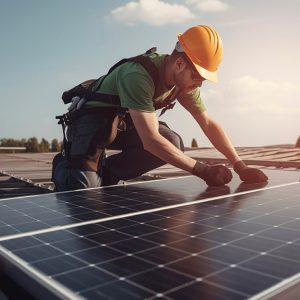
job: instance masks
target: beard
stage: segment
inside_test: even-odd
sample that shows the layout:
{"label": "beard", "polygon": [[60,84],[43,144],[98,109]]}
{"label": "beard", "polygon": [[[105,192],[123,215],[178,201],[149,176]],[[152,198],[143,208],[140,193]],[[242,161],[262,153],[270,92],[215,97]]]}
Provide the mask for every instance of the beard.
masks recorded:
{"label": "beard", "polygon": [[182,90],[182,89],[186,88],[185,78],[184,75],[184,71],[181,72],[177,74],[174,74],[174,80],[175,84],[178,88]]}
{"label": "beard", "polygon": [[190,80],[188,82],[185,76],[184,71],[183,71],[179,73],[174,75],[174,80],[176,87],[177,87],[184,93],[188,93],[192,91],[196,88],[198,87],[198,85],[194,83],[191,83]]}

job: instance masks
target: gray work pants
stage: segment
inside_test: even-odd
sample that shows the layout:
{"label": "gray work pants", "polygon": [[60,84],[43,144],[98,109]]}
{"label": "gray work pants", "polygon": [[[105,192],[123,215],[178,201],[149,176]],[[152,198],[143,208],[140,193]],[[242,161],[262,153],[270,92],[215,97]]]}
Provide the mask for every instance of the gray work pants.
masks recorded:
{"label": "gray work pants", "polygon": [[[143,149],[142,141],[133,125],[131,128],[124,131],[119,132],[113,142],[107,146],[108,149],[121,150],[121,152],[103,159],[99,168],[99,172],[95,172],[69,168],[67,160],[60,154],[55,157],[53,163],[53,179],[56,191],[61,191],[99,187],[105,185],[117,184],[118,180],[127,180],[132,179],[165,164],[165,162]],[[165,123],[159,122],[159,132],[175,146],[184,152],[184,147],[182,139],[177,133],[172,131]],[[77,148],[85,143],[79,141],[81,137],[86,140],[86,136],[81,131],[88,132],[89,127],[95,132],[95,127],[94,120],[87,124],[85,124],[83,129],[77,128],[77,133],[72,132],[73,138],[79,139],[76,142]],[[81,152],[77,149],[76,152]],[[96,121],[99,123],[99,119]]]}

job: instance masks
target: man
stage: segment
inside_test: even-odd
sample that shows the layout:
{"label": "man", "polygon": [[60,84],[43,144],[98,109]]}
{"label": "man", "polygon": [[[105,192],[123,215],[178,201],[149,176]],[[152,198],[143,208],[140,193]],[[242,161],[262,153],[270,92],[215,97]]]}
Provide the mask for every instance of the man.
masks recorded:
{"label": "man", "polygon": [[[239,157],[224,131],[208,114],[200,96],[200,88],[205,79],[217,82],[217,69],[221,61],[223,50],[222,42],[219,35],[213,28],[203,25],[199,25],[190,28],[182,34],[178,34],[178,41],[174,50],[171,55],[160,55],[150,50],[144,55],[120,62],[111,68],[108,74],[96,80],[88,81],[64,93],[63,98],[65,102],[72,101],[69,113],[60,117],[60,121],[66,129],[64,156],[60,154],[55,157],[53,163],[53,180],[58,191],[86,188],[115,184],[120,180],[132,179],[164,164],[169,163],[206,181],[207,185],[216,186],[227,184],[232,178],[231,170],[222,165],[210,166],[197,161],[185,155],[182,141],[179,135],[171,130],[166,124],[158,121],[155,110],[161,108],[167,108],[171,106],[173,101],[177,99],[182,106],[189,111],[213,145],[228,158],[242,181],[250,183],[267,181],[267,177],[261,170],[247,167]],[[105,148],[120,149],[120,153],[105,158],[104,152]]]}

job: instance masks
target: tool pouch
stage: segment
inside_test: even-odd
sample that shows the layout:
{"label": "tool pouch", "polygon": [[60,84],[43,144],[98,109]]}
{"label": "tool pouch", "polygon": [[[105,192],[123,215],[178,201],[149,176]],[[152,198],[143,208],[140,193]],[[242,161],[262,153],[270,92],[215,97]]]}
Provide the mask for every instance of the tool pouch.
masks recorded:
{"label": "tool pouch", "polygon": [[116,112],[100,112],[102,113],[87,114],[80,117],[69,125],[67,132],[67,139],[71,146],[70,153],[70,158],[69,160],[71,168],[79,168],[84,170],[97,172],[99,161],[105,148],[115,140],[119,125],[122,119]]}

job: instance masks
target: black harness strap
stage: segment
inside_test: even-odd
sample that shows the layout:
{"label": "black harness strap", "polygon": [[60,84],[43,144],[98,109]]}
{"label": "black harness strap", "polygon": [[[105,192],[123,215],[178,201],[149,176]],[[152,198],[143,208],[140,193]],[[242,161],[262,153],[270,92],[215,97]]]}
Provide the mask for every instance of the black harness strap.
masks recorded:
{"label": "black harness strap", "polygon": [[161,113],[160,113],[159,117],[163,115],[167,110],[172,109],[175,105],[177,103],[173,102],[177,99],[177,97],[180,93],[180,89],[176,89],[163,101],[165,102],[159,103],[155,103],[154,105],[155,109],[162,109]]}
{"label": "black harness strap", "polygon": [[155,65],[147,54],[155,53],[156,48],[152,48],[145,53],[147,55],[139,55],[134,57],[122,59],[110,68],[108,72],[104,77],[100,77],[98,80],[93,81],[88,87],[84,87],[83,84],[79,84],[79,85],[63,93],[62,98],[64,103],[66,104],[71,102],[73,97],[78,96],[84,98],[88,101],[97,101],[102,102],[116,106],[120,106],[120,99],[118,95],[105,94],[93,91],[92,90],[93,86],[101,78],[101,82],[114,70],[121,65],[127,62],[134,62],[140,64],[144,67],[151,77],[154,83],[155,89],[158,85],[159,79],[159,73]]}
{"label": "black harness strap", "polygon": [[63,93],[62,98],[64,103],[67,104],[71,102],[73,97],[79,96],[80,98],[84,98],[88,101],[97,101],[102,102],[116,106],[120,106],[120,101],[119,96],[115,95],[99,93],[92,91],[91,89],[94,83],[93,83],[87,88],[83,87],[81,83],[77,86]]}

